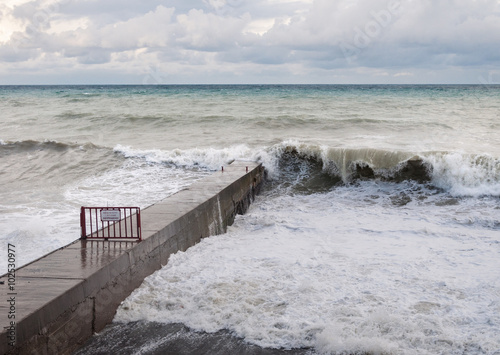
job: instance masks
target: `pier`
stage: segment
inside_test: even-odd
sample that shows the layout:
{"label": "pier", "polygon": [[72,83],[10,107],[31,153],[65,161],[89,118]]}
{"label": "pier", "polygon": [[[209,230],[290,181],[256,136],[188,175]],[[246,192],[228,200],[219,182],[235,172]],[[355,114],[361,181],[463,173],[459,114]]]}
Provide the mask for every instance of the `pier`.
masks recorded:
{"label": "pier", "polygon": [[[236,214],[243,214],[258,192],[264,177],[264,168],[259,164],[252,162],[235,161],[219,171],[196,182],[179,192],[142,210],[142,242],[78,240],[15,270],[13,288],[9,289],[9,274],[0,277],[0,354],[70,354],[94,334],[111,322],[120,303],[152,273],[167,264],[170,255],[179,251],[184,251],[205,237],[223,233],[233,222]],[[7,317],[14,306],[15,318]],[[13,299],[13,305],[9,303],[8,299]]]}

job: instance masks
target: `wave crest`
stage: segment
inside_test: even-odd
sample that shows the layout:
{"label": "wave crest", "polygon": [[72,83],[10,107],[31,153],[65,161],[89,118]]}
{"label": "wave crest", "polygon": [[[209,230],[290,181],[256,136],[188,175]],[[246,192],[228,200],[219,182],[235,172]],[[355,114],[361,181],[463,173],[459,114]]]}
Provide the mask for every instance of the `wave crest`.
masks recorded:
{"label": "wave crest", "polygon": [[500,159],[494,157],[488,154],[478,154],[474,155],[457,153],[436,153],[428,155],[425,159],[433,167],[432,178],[432,184],[447,191],[454,196],[500,196]]}
{"label": "wave crest", "polygon": [[364,148],[359,149],[308,144],[294,141],[285,141],[270,147],[256,148],[240,145],[224,148],[196,148],[185,150],[176,149],[171,151],[155,150],[140,150],[118,145],[114,150],[127,158],[141,158],[151,163],[170,164],[186,168],[200,168],[210,170],[216,170],[236,159],[259,161],[266,167],[271,181],[275,184],[306,192],[317,192],[329,189],[338,184],[347,184],[362,180],[375,179],[385,181],[400,182],[408,180],[423,184],[428,184],[446,191],[455,196],[479,196],[483,195],[500,196],[500,159],[487,155],[469,155],[451,152],[411,152]]}
{"label": "wave crest", "polygon": [[259,160],[258,152],[245,145],[240,145],[222,149],[212,148],[195,148],[186,150],[176,149],[168,151],[158,149],[144,150],[132,148],[128,146],[118,145],[114,148],[115,152],[121,154],[127,158],[141,158],[150,163],[157,164],[171,164],[179,167],[188,168],[200,168],[210,170],[220,170],[221,166],[229,164],[236,159]]}
{"label": "wave crest", "polygon": [[287,180],[292,185],[294,180],[297,185],[310,186],[315,182],[322,181],[317,188],[321,190],[325,188],[325,182],[329,179],[330,187],[340,183],[351,183],[358,180],[375,179],[386,181],[400,182],[410,180],[423,184],[428,184],[445,191],[454,196],[500,196],[500,159],[487,154],[472,155],[455,152],[414,152],[390,151],[368,148],[354,149],[302,144],[298,142],[288,141],[275,146],[271,149],[274,160],[264,164],[270,171],[270,176],[278,180]]}
{"label": "wave crest", "polygon": [[[360,149],[336,148],[325,146],[311,145],[289,142],[274,147],[274,156],[276,160],[271,167],[271,176],[279,178],[294,171],[301,171],[306,178],[316,174],[326,174],[342,183],[349,183],[361,179],[378,179],[392,181],[415,180],[419,182],[430,182],[432,168],[420,156],[405,152],[383,151],[385,150],[364,148]],[[309,168],[302,167],[298,169],[298,165],[309,165]]]}

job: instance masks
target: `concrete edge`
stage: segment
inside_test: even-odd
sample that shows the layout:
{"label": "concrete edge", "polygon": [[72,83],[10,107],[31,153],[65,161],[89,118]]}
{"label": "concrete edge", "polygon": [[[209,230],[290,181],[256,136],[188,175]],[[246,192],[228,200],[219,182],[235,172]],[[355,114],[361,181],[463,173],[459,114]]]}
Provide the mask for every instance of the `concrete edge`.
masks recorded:
{"label": "concrete edge", "polygon": [[[235,215],[244,213],[255,197],[264,178],[264,168],[259,164],[234,162],[224,175],[210,176],[207,180],[213,184],[200,189],[199,184],[175,194],[172,200],[181,199],[184,191],[211,197],[198,204],[184,214],[170,220],[168,224],[151,233],[146,239],[130,248],[116,254],[111,254],[108,261],[85,278],[65,277],[58,278],[49,276],[42,280],[47,283],[64,284],[62,293],[44,302],[43,306],[16,322],[16,346],[9,346],[7,342],[8,329],[3,329],[0,333],[0,353],[13,354],[70,354],[95,332],[99,331],[112,320],[118,306],[146,277],[166,264],[170,255],[178,251],[184,251],[205,237],[216,234],[224,233],[229,225],[233,223]],[[87,250],[88,242],[76,241],[24,266],[34,267],[48,256],[62,255],[63,251],[73,249],[86,258],[95,257],[96,264],[102,261],[95,252]],[[169,203],[169,197],[161,202],[165,209],[160,215],[175,215],[176,206]],[[247,173],[241,173],[245,165],[253,166]],[[30,282],[30,276],[18,276],[25,282]],[[142,218],[149,213],[147,208],[140,212]],[[211,187],[222,188],[218,191],[210,192]],[[33,277],[31,282],[40,281],[40,277]],[[106,251],[106,247],[97,247],[98,250]],[[241,171],[233,174],[232,169]],[[102,242],[102,246],[109,242]]]}

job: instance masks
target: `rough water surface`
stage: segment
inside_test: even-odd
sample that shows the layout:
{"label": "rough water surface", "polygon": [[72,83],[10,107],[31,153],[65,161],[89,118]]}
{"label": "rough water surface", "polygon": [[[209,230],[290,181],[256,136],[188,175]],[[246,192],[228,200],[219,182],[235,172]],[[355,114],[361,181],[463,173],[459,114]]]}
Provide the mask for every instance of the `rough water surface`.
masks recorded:
{"label": "rough water surface", "polygon": [[[207,238],[193,248],[173,255],[167,266],[147,278],[121,305],[111,326],[91,340],[81,353],[160,353],[169,349],[188,352],[290,353],[347,354],[500,354],[500,126],[498,122],[500,86],[242,86],[97,86],[0,87],[0,245],[16,244],[18,267],[79,238],[79,206],[124,205],[147,206],[178,191],[236,159],[257,160],[267,168],[269,178],[263,191],[245,216],[239,216],[225,235]],[[6,258],[0,258],[0,273],[6,270]]]}

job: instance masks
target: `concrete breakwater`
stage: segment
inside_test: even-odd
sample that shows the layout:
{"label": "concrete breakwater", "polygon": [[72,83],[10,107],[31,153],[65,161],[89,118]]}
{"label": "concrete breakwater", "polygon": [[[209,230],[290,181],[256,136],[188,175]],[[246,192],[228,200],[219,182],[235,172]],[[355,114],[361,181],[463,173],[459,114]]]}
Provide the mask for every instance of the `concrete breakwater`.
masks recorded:
{"label": "concrete breakwater", "polygon": [[70,354],[95,332],[100,331],[112,320],[119,304],[136,288],[141,284],[144,278],[165,265],[172,253],[185,250],[205,237],[225,232],[228,225],[232,225],[235,215],[244,213],[258,191],[264,176],[264,169],[259,163],[236,161],[223,169],[193,184],[187,188],[141,211],[143,242],[126,242],[78,240],[10,273],[0,277],[0,327],[0,354]]}

